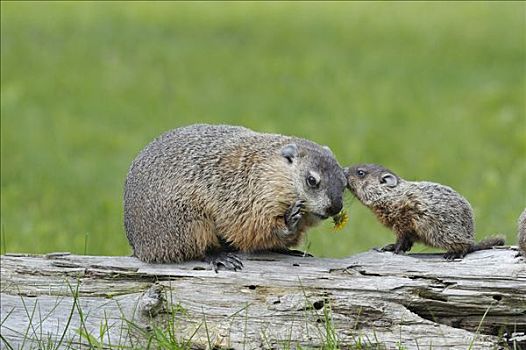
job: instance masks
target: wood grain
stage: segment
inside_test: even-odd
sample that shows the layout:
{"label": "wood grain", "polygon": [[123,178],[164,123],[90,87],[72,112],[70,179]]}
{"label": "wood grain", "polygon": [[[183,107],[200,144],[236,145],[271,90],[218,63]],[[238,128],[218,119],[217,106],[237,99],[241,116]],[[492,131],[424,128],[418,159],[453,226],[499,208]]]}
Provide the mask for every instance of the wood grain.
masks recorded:
{"label": "wood grain", "polygon": [[98,342],[108,348],[130,347],[140,349],[146,346],[148,337],[156,327],[171,328],[179,341],[187,340],[193,348],[215,347],[240,349],[281,348],[316,348],[335,341],[341,349],[363,347],[392,349],[401,344],[407,349],[466,349],[490,349],[526,347],[526,263],[513,247],[475,252],[460,260],[449,262],[437,254],[418,254],[400,255],[370,251],[343,259],[303,258],[275,254],[241,255],[245,266],[241,272],[220,271],[216,274],[203,262],[160,265],[143,263],[131,257],[78,256],[61,253],[43,256],[7,255],[1,257],[1,320],[2,348],[43,348],[43,342],[51,341],[62,348],[89,348],[89,341]]}

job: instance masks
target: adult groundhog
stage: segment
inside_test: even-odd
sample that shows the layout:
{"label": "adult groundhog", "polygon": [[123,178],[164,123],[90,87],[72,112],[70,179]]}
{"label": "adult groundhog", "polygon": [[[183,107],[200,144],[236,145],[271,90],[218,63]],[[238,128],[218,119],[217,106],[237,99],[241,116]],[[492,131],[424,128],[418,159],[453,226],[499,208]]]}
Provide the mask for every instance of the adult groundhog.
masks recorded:
{"label": "adult groundhog", "polygon": [[376,164],[363,164],[344,169],[348,180],[348,187],[355,196],[366,206],[371,209],[381,223],[394,231],[397,237],[396,243],[385,246],[382,250],[398,253],[409,251],[414,243],[418,241],[433,247],[442,248],[448,250],[444,257],[449,260],[464,256],[468,253],[504,244],[504,240],[500,237],[487,239],[476,244],[474,240],[474,228],[473,211],[468,201],[450,187],[430,182],[419,182],[405,181],[388,169]]}
{"label": "adult groundhog", "polygon": [[320,221],[336,214],[342,209],[346,180],[342,169],[328,148],[301,138],[255,132],[243,127],[199,124],[172,130],[160,136],[144,148],[132,163],[125,183],[124,200],[124,226],[135,256],[146,262],[166,263],[205,258],[213,264],[216,270],[219,266],[233,270],[240,269],[242,265],[238,258],[227,253],[237,250],[247,252],[266,250],[285,251],[299,242],[307,229]]}
{"label": "adult groundhog", "polygon": [[520,216],[517,223],[518,229],[518,244],[521,251],[522,255],[526,257],[526,207]]}

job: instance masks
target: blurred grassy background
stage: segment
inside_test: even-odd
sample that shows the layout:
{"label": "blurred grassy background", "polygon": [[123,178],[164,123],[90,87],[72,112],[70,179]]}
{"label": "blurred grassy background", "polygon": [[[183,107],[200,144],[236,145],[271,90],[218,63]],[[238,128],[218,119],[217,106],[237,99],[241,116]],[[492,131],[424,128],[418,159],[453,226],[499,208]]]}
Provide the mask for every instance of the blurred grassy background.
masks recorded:
{"label": "blurred grassy background", "polygon": [[[442,3],[204,3],[1,2],[1,210],[2,252],[40,252],[60,251],[112,255],[130,254],[122,223],[122,187],[129,164],[144,145],[165,130],[197,122],[241,124],[259,131],[298,135],[330,146],[342,164],[373,162],[384,164],[408,179],[425,179],[450,185],[469,199],[474,207],[479,237],[500,231],[515,243],[516,219],[526,204],[525,30],[525,3],[494,2]],[[395,237],[378,223],[372,214],[347,194],[347,206],[351,219],[344,231],[334,232],[329,221],[311,232],[307,243],[314,254],[339,257],[391,242]],[[419,245],[414,251],[430,251]]]}

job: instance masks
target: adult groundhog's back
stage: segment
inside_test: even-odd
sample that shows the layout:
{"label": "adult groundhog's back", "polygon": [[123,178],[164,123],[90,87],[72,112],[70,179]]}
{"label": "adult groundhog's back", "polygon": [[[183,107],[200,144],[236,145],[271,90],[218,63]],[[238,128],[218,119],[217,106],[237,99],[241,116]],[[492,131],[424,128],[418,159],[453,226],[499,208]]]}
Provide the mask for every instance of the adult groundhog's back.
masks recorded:
{"label": "adult groundhog's back", "polygon": [[169,208],[171,199],[176,197],[182,201],[186,200],[195,201],[201,198],[210,198],[210,193],[206,193],[211,186],[223,176],[220,163],[225,157],[229,149],[238,145],[240,137],[256,134],[250,130],[242,127],[232,126],[191,125],[166,132],[154,140],[143,149],[132,163],[128,173],[125,185],[124,204],[125,225],[128,233],[133,232],[132,220],[137,221],[144,215],[148,216],[157,215],[159,220],[164,220],[163,202]]}
{"label": "adult groundhog's back", "polygon": [[[206,191],[216,184],[221,185],[214,188],[212,195],[217,194],[217,189],[229,187],[224,183],[233,177],[241,175],[245,172],[232,160],[242,152],[253,157],[255,161],[262,161],[270,157],[275,156],[276,148],[285,143],[289,138],[280,135],[260,134],[242,127],[222,125],[193,125],[169,131],[157,138],[144,148],[133,162],[128,173],[125,188],[125,206],[133,203],[133,196],[155,196],[172,197],[182,189],[185,195],[195,185],[193,197],[200,191]],[[256,142],[258,138],[262,138],[262,142]]]}
{"label": "adult groundhog's back", "polygon": [[[237,144],[236,140],[243,135],[254,133],[242,127],[226,126],[194,125],[172,130],[165,133],[154,140],[144,148],[133,162],[129,170],[126,187],[127,192],[138,189],[131,184],[141,185],[143,191],[154,183],[160,184],[174,181],[178,175],[185,175],[184,180],[189,181],[193,179],[187,175],[193,175],[197,170],[215,171],[214,162],[225,154],[225,148]],[[153,188],[155,192],[159,188]]]}

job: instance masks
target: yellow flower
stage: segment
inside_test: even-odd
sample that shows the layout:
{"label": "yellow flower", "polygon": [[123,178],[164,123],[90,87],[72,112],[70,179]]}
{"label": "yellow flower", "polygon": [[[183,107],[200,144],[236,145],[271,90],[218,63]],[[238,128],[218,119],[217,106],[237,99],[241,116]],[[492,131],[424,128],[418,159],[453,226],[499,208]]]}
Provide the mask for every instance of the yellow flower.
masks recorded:
{"label": "yellow flower", "polygon": [[346,211],[344,210],[343,210],[339,213],[333,216],[334,228],[336,230],[340,230],[346,225],[349,220],[349,217]]}

